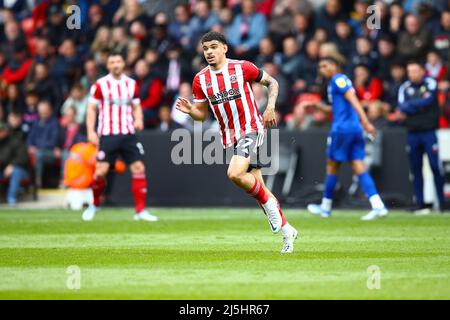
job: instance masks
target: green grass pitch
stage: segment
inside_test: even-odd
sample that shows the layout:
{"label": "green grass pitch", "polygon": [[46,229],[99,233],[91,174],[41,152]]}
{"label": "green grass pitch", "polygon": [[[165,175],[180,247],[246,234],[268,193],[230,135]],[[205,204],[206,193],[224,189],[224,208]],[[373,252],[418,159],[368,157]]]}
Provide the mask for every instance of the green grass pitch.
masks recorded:
{"label": "green grass pitch", "polygon": [[[285,210],[286,216],[300,232],[295,251],[292,255],[281,255],[281,235],[273,235],[264,216],[259,209],[167,209],[159,208],[154,211],[160,218],[160,222],[154,223],[132,221],[132,211],[123,209],[105,209],[99,212],[95,221],[82,223],[79,212],[53,210],[41,211],[0,210],[0,299],[234,299],[450,299],[450,215],[434,215],[419,217],[395,211],[386,219],[369,222],[358,221],[363,211],[335,212],[334,217],[328,220],[310,216],[303,210]],[[81,287],[77,290],[68,288],[72,274],[67,273],[69,266],[79,266]],[[369,266],[376,266],[380,269],[379,289],[368,289],[367,284],[378,284],[370,277]]]}

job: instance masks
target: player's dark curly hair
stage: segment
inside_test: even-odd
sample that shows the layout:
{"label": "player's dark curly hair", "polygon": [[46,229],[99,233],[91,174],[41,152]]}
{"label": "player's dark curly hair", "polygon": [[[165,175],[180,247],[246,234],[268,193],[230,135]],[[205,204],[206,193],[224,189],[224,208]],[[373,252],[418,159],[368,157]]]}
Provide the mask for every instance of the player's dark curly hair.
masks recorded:
{"label": "player's dark curly hair", "polygon": [[210,31],[202,36],[201,40],[200,40],[202,44],[205,42],[216,40],[226,45],[227,45],[227,41],[224,35],[218,32],[212,31]]}

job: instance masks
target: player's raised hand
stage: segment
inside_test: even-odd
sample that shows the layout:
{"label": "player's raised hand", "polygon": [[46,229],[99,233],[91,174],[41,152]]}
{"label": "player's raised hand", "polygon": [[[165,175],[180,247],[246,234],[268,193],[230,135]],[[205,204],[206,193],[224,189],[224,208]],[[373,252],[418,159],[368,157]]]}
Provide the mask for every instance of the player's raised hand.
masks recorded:
{"label": "player's raised hand", "polygon": [[276,126],[276,117],[274,108],[266,108],[266,109],[263,114],[263,116],[264,124],[266,128],[270,128],[274,126]]}
{"label": "player's raised hand", "polygon": [[192,109],[192,105],[189,100],[186,99],[181,97],[178,97],[176,104],[176,109],[183,112],[189,115]]}
{"label": "player's raised hand", "polygon": [[87,138],[88,138],[88,142],[92,143],[93,145],[98,146],[99,144],[99,138],[96,132],[94,131],[88,131]]}

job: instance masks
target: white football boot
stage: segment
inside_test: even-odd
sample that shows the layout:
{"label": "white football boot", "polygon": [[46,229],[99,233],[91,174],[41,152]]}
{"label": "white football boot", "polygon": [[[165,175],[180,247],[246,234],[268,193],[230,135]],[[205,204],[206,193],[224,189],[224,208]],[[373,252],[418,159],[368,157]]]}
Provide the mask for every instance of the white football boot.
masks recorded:
{"label": "white football boot", "polygon": [[294,242],[297,238],[298,236],[298,232],[294,227],[290,226],[290,230],[291,229],[287,234],[283,236],[283,247],[281,251],[281,253],[292,253],[294,249]]}
{"label": "white football boot", "polygon": [[327,218],[331,217],[331,211],[328,211],[324,210],[320,204],[310,204],[307,206],[307,210],[312,214],[315,215],[320,216],[323,218]]}
{"label": "white football boot", "polygon": [[369,221],[385,217],[388,215],[388,210],[385,208],[381,209],[374,209],[372,210],[367,214],[361,217],[361,220],[364,221]]}
{"label": "white football boot", "polygon": [[148,213],[148,211],[144,210],[138,213],[134,214],[133,219],[136,221],[142,220],[143,221],[148,221],[153,222],[158,221],[158,218],[155,216]]}
{"label": "white football boot", "polygon": [[87,207],[89,208],[86,208],[82,215],[82,220],[85,221],[91,221],[93,220],[98,209],[97,207],[92,204]]}
{"label": "white football boot", "polygon": [[264,212],[268,219],[269,224],[272,232],[277,233],[281,230],[282,220],[279,210],[279,206],[278,202],[275,198],[271,197],[270,196],[268,200],[265,204],[261,204],[261,208],[262,207]]}

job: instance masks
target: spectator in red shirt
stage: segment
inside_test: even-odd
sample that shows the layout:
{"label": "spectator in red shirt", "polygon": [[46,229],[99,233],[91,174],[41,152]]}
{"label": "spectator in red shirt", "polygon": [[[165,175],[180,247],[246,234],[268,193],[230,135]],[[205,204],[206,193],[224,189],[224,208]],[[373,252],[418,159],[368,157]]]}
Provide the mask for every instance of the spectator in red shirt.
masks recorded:
{"label": "spectator in red shirt", "polygon": [[431,50],[427,55],[427,57],[425,67],[426,71],[426,75],[431,77],[435,79],[439,82],[441,82],[444,78],[447,72],[447,69],[440,56],[438,51],[434,50]]}
{"label": "spectator in red shirt", "polygon": [[149,65],[143,58],[137,61],[134,69],[135,77],[137,82],[139,99],[140,98],[144,116],[144,123],[146,127],[154,127],[158,122],[158,114],[157,110],[162,100],[164,88],[162,80],[152,72]]}
{"label": "spectator in red shirt", "polygon": [[17,84],[21,82],[25,79],[32,64],[32,59],[28,57],[26,46],[22,43],[15,43],[13,48],[13,52],[12,56],[8,59],[8,63],[4,69],[1,75],[2,82],[6,84]]}
{"label": "spectator in red shirt", "polygon": [[372,75],[370,69],[366,65],[360,64],[355,67],[354,72],[354,86],[358,97],[361,101],[362,105],[366,107],[370,102],[378,100],[382,97],[383,93],[383,87],[382,83],[380,79]]}

